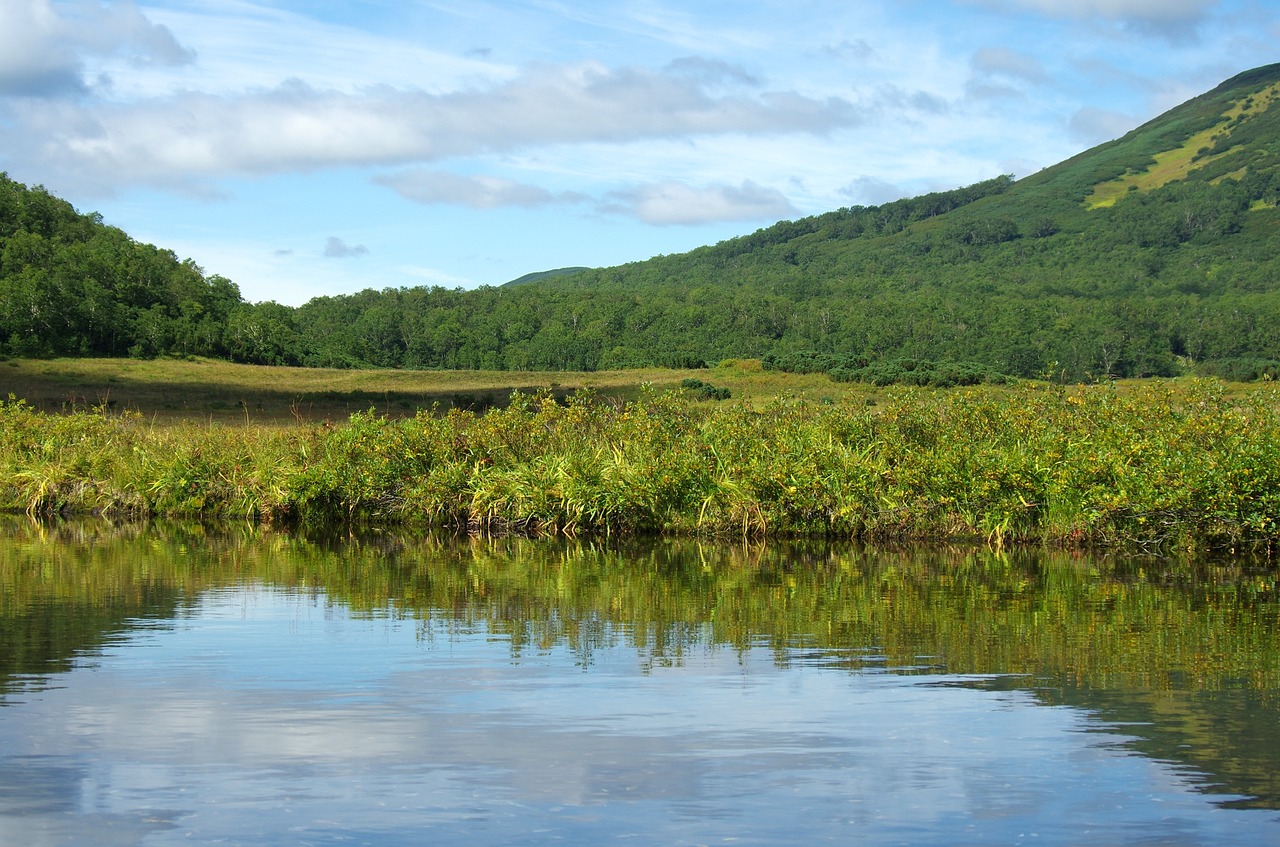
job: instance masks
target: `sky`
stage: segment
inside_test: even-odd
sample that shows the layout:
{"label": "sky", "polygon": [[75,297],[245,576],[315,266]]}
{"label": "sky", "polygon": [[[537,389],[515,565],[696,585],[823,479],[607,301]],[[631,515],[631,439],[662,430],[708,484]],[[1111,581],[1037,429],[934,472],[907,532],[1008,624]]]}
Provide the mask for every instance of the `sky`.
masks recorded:
{"label": "sky", "polygon": [[1005,173],[1021,178],[1121,134],[1244,70],[1280,60],[1280,0],[355,0],[0,0],[0,170],[26,185],[39,185],[141,241],[159,245],[237,283],[245,299],[299,305],[313,297],[421,285],[474,288],[561,266],[614,266],[711,244],[787,219],[962,186]]}

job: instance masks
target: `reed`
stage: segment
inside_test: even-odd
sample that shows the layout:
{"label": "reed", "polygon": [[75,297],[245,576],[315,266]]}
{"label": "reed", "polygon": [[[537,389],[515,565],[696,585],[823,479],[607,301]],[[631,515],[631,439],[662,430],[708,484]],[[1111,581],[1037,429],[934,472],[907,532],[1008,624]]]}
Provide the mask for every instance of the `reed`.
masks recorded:
{"label": "reed", "polygon": [[88,512],[142,516],[244,517],[271,523],[387,523],[487,532],[984,539],[994,546],[1027,542],[1129,548],[1272,546],[1280,534],[1280,397],[1270,387],[1235,396],[1214,380],[1114,388],[1029,385],[1010,390],[891,390],[874,407],[858,402],[820,403],[783,396],[767,403],[698,403],[685,392],[645,390],[626,403],[582,390],[566,400],[542,394],[513,394],[506,406],[482,414],[461,410],[396,419],[360,412],[344,424],[274,427],[150,423],[140,417],[95,411],[59,416],[35,411],[20,401],[0,403],[0,508],[37,514]]}

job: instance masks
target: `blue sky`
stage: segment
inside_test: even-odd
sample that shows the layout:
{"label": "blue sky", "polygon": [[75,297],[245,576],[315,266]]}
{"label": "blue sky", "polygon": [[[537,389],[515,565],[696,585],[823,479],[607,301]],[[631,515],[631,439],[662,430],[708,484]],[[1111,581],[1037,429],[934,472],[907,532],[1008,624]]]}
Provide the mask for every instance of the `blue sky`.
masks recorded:
{"label": "blue sky", "polygon": [[960,186],[1003,173],[1024,176],[1120,134],[1241,71],[1280,60],[1280,3],[1275,0],[693,0],[511,0],[155,0],[4,0],[0,5],[0,168],[20,182],[40,185],[132,234],[237,282],[247,300],[299,304],[315,296],[401,286],[475,287],[554,267],[615,265],[720,241],[782,219]]}

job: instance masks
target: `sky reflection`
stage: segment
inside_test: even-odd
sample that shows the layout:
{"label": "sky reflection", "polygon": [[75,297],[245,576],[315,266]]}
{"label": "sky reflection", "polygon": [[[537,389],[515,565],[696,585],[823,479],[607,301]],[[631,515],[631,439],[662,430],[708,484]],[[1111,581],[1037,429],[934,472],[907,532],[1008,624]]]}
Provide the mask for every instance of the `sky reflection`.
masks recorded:
{"label": "sky reflection", "polygon": [[1120,734],[1096,732],[1098,721],[1078,708],[1042,706],[1030,690],[983,685],[979,678],[832,669],[827,658],[800,653],[784,667],[771,650],[706,646],[669,665],[648,666],[623,637],[614,648],[596,648],[589,666],[562,646],[513,654],[505,638],[471,626],[425,635],[420,622],[391,615],[354,617],[322,596],[249,585],[206,593],[181,619],[121,637],[43,691],[27,692],[0,712],[0,845],[93,844],[546,844],[593,844],[624,837],[642,844],[757,843],[1113,844],[1252,845],[1280,839],[1276,813],[1219,809],[1167,765],[1132,754]]}

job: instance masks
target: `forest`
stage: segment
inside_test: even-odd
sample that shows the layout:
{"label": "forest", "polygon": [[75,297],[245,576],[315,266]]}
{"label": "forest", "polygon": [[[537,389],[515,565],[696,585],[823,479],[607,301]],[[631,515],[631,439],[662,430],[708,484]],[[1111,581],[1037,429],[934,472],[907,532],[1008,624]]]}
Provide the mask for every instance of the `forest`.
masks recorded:
{"label": "forest", "polygon": [[516,284],[467,290],[435,287],[391,288],[314,299],[298,307],[245,301],[234,282],[127,234],[44,190],[0,176],[0,356],[209,357],[247,363],[354,368],[530,370],[596,370],[647,366],[694,367],[728,358],[759,358],[778,369],[823,370],[840,379],[938,384],[1034,377],[1077,381],[1197,373],[1239,379],[1275,378],[1280,365],[1280,64],[1241,74],[1124,136],[1019,180],[1004,174],[974,185],[878,205],[845,208],[772,226],[694,251],[616,267],[530,275]]}

